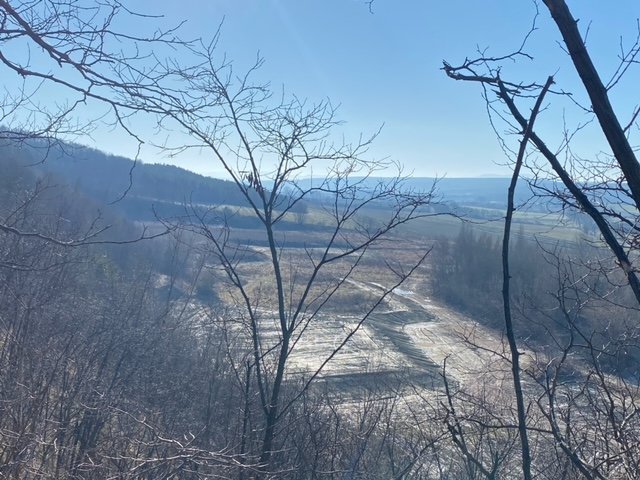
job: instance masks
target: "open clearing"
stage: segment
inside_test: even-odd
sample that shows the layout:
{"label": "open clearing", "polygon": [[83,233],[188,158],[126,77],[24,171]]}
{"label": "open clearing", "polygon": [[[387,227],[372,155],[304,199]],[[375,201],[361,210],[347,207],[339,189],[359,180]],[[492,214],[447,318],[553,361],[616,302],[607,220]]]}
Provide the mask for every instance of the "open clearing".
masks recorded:
{"label": "open clearing", "polygon": [[[381,391],[420,387],[423,391],[440,389],[445,359],[448,377],[456,383],[470,385],[489,382],[502,383],[510,368],[501,355],[491,352],[504,352],[504,346],[500,334],[480,325],[471,318],[436,300],[430,295],[428,261],[410,278],[392,293],[360,324],[364,314],[384,291],[397,281],[386,264],[406,265],[423,251],[424,243],[403,239],[396,240],[372,252],[367,262],[343,284],[333,303],[329,303],[303,328],[289,359],[288,368],[289,378],[299,377],[308,378],[321,368],[317,383],[341,394],[369,389]],[[266,293],[273,280],[269,275],[270,267],[264,246],[252,246],[246,255],[254,259],[241,267],[246,277],[253,281],[247,287],[250,291]],[[273,299],[266,298],[261,301],[263,347],[276,344],[279,339]],[[303,277],[312,247],[303,248],[299,238],[294,245],[283,249],[281,254],[288,264],[296,265],[289,274]],[[339,265],[318,278],[319,286],[334,284],[344,271],[344,265]],[[340,349],[341,343],[352,333],[350,340]],[[337,353],[327,362],[328,357],[338,349]]]}
{"label": "open clearing", "polygon": [[[502,351],[503,345],[500,337],[494,332],[481,326],[472,319],[431,298],[426,294],[416,292],[405,287],[397,289],[384,304],[367,319],[350,341],[323,370],[321,378],[329,382],[338,382],[342,387],[377,385],[388,381],[391,388],[399,381],[429,387],[440,386],[442,369],[446,358],[448,375],[458,383],[473,383],[478,381],[478,376],[486,376],[489,363],[496,382],[500,382],[508,367],[499,356],[492,354],[488,350]],[[292,371],[309,374],[315,371],[326,357],[357,324],[361,317],[345,316],[324,317],[311,327],[304,342],[297,347],[291,359]],[[380,287],[374,282],[354,282],[351,287],[380,293]]]}

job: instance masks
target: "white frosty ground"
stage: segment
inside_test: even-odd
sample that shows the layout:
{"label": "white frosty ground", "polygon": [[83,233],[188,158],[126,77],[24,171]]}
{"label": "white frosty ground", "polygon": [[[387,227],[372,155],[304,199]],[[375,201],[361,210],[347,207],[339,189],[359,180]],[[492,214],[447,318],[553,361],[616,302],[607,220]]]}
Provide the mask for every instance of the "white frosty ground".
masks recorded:
{"label": "white frosty ground", "polygon": [[[480,326],[470,318],[408,288],[402,288],[395,291],[384,305],[365,322],[345,346],[324,368],[321,376],[327,378],[352,374],[391,372],[409,372],[415,374],[431,362],[431,369],[441,369],[446,358],[448,374],[458,383],[477,383],[480,375],[485,381],[502,382],[509,367],[500,356],[491,351],[503,352],[503,343],[495,333]],[[312,324],[296,347],[290,361],[290,373],[300,373],[308,375],[314,372],[347,335],[356,327],[360,317],[345,315],[319,318]],[[379,293],[381,286],[375,283],[349,281],[353,287]],[[489,370],[494,378],[487,377]]]}

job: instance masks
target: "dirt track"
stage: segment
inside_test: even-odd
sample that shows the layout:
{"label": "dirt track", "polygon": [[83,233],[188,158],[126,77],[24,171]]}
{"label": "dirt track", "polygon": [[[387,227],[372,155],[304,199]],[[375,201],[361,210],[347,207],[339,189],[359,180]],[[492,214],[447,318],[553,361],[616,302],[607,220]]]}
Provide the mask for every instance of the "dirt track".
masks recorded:
{"label": "dirt track", "polygon": [[[387,301],[366,320],[349,342],[324,368],[321,376],[328,382],[336,382],[342,386],[351,384],[379,386],[385,382],[396,385],[395,377],[425,386],[437,387],[441,382],[442,369],[446,358],[447,372],[451,379],[459,383],[477,383],[480,375],[486,381],[503,382],[509,366],[494,351],[501,352],[504,348],[500,337],[489,330],[480,326],[471,319],[426,296],[405,288],[400,288],[388,297]],[[316,370],[326,357],[357,324],[359,317],[346,315],[324,318],[312,326],[296,349],[291,359],[292,371],[308,374]],[[350,280],[352,287],[380,294],[381,286],[376,283]],[[487,371],[490,364],[493,378],[487,378]]]}

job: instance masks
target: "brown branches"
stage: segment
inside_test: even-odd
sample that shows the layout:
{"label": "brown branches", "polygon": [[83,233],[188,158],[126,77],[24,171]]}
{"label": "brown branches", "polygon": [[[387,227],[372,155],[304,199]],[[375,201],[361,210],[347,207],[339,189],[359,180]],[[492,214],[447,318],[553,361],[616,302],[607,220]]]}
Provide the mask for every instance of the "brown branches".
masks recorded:
{"label": "brown branches", "polygon": [[[79,119],[73,117],[84,103],[91,102],[110,108],[112,114],[107,119],[102,112],[97,119],[116,125],[142,143],[127,121],[128,117],[137,112],[153,110],[156,114],[162,112],[151,105],[176,94],[168,84],[162,84],[167,74],[159,55],[161,49],[187,48],[191,42],[180,40],[176,35],[178,27],[161,30],[157,28],[149,35],[120,32],[115,27],[124,15],[142,20],[147,17],[127,9],[118,1],[99,2],[84,6],[77,3],[55,0],[38,1],[28,0],[1,0],[0,5],[0,65],[16,77],[8,85],[15,84],[16,88],[7,86],[1,116],[3,127],[0,136],[3,140],[20,141],[31,138],[41,138],[54,141],[57,137],[85,133],[95,119]],[[66,105],[62,102],[58,108],[40,98],[52,86],[60,88],[70,100]],[[16,81],[18,76],[23,78],[22,86]],[[112,49],[115,42],[119,46]]]}
{"label": "brown branches", "polygon": [[[576,205],[593,220],[626,276],[636,299],[640,303],[640,285],[630,252],[633,248],[635,235],[629,233],[629,228],[634,229],[640,209],[640,167],[625,135],[625,129],[620,126],[609,102],[606,89],[600,80],[597,72],[589,57],[576,25],[564,1],[550,1],[546,2],[567,44],[571,58],[592,101],[592,108],[613,151],[615,162],[607,167],[607,175],[614,168],[620,168],[620,180],[608,177],[602,185],[603,197],[619,199],[618,205],[596,205],[588,196],[589,190],[598,185],[580,185],[575,175],[588,178],[599,167],[592,161],[584,164],[583,169],[573,176],[535,131],[530,132],[529,138],[546,160],[568,191]],[[515,125],[524,133],[528,128],[528,122],[516,104],[516,99],[529,97],[533,93],[542,91],[543,86],[536,83],[505,82],[500,75],[500,63],[506,59],[513,60],[521,53],[517,51],[513,54],[495,59],[482,57],[472,60],[466,60],[460,67],[452,67],[446,63],[442,69],[453,79],[477,82],[485,86],[495,87],[499,99],[507,106],[510,117],[505,119],[511,126]],[[620,208],[622,197],[628,198],[629,209]],[[566,199],[559,197],[566,204],[571,204]],[[485,73],[479,73],[478,67],[482,68]]]}
{"label": "brown branches", "polygon": [[[544,95],[550,91],[551,76],[544,85],[533,82],[504,81],[501,74],[502,62],[518,59],[520,52],[500,58],[480,58],[465,61],[459,68],[445,63],[443,69],[451,79],[480,83],[489,107],[507,126],[509,133],[518,135],[519,146],[510,187],[502,248],[503,276],[503,307],[515,389],[524,478],[533,478],[532,465],[536,464],[535,454],[524,440],[533,431],[528,424],[539,419],[524,403],[526,392],[521,376],[520,356],[511,313],[510,288],[511,282],[509,236],[514,213],[513,192],[525,159],[527,145],[533,145],[548,166],[553,180],[538,185],[537,179],[544,176],[545,170],[537,163],[529,166],[535,178],[529,182],[534,188],[557,200],[563,209],[575,209],[589,216],[614,259],[628,292],[615,292],[619,296],[634,295],[616,306],[636,312],[640,301],[640,288],[637,265],[637,228],[640,211],[640,168],[627,136],[637,116],[634,110],[631,121],[624,129],[616,117],[607,93],[636,62],[638,40],[620,59],[621,63],[608,86],[604,85],[587,51],[574,19],[563,0],[544,0],[567,46],[567,52],[592,103],[591,110],[607,140],[613,155],[597,154],[588,160],[573,155],[570,145],[573,137],[566,132],[559,151],[553,152],[533,126]],[[605,342],[613,341],[609,329],[619,328],[623,338],[635,337],[635,327],[616,325],[605,308],[597,311],[604,317],[591,322],[605,322],[608,326],[600,333],[591,323],[583,327],[579,322],[585,322],[584,297],[614,303],[608,299],[619,286],[609,279],[611,268],[598,259],[593,266],[584,265],[587,277],[594,275],[605,278],[611,291],[602,294],[596,286],[580,285],[583,280],[577,278],[563,279],[571,286],[556,295],[557,307],[567,320],[566,335],[551,336],[552,346],[540,341],[538,348],[558,354],[536,373],[528,373],[538,386],[537,401],[541,414],[550,427],[540,434],[551,435],[565,461],[587,478],[606,478],[614,472],[631,471],[635,468],[626,458],[637,446],[631,446],[621,432],[622,419],[636,408],[628,408],[635,394],[621,393],[613,385],[617,382],[626,383],[625,373],[619,369],[606,372],[601,366],[602,358],[614,348]],[[567,371],[570,360],[578,351],[589,367],[572,365],[572,371]],[[530,116],[523,113],[522,103],[532,102],[531,97],[537,97]],[[576,302],[576,312],[570,314],[567,303]],[[498,100],[491,100],[485,95],[492,89]],[[591,418],[578,413],[585,409],[593,413]],[[506,107],[503,111],[496,108],[494,102]],[[540,305],[533,305],[540,313],[545,309]],[[595,337],[605,344],[596,347]],[[559,156],[564,150],[567,158],[563,161]],[[552,318],[553,314],[544,312],[544,316]]]}
{"label": "brown branches", "polygon": [[[252,74],[262,64],[259,58],[246,75],[236,76],[225,60],[216,63],[214,45],[201,45],[196,52],[200,64],[187,68],[179,68],[171,74],[184,81],[189,94],[169,106],[165,117],[167,128],[176,125],[194,140],[190,146],[176,145],[176,153],[191,148],[204,148],[230,175],[246,202],[246,213],[259,225],[265,244],[264,253],[268,261],[261,275],[267,279],[256,292],[247,287],[256,275],[234,260],[243,247],[229,240],[227,224],[221,229],[213,229],[201,215],[195,215],[199,229],[208,241],[237,297],[236,308],[246,324],[252,351],[251,373],[257,386],[262,418],[261,431],[263,436],[259,451],[260,463],[268,470],[276,447],[278,428],[285,416],[301,399],[326,366],[352,338],[375,309],[424,261],[426,254],[419,255],[406,272],[398,271],[392,286],[381,291],[370,307],[359,313],[355,328],[348,330],[298,389],[285,395],[285,381],[289,374],[291,358],[304,338],[310,335],[312,324],[323,318],[322,313],[360,267],[362,258],[406,223],[430,214],[425,208],[433,198],[433,192],[404,192],[402,177],[374,182],[373,174],[393,165],[389,162],[374,162],[363,158],[375,135],[352,143],[335,141],[336,111],[329,101],[313,104],[295,97],[275,99],[266,85],[252,83]],[[316,215],[322,218],[321,225],[308,225],[317,231],[317,245],[305,249],[306,257],[302,263],[290,259],[284,226],[309,197],[316,200]],[[372,224],[365,221],[368,209],[385,208],[385,218]],[[327,284],[323,277],[330,268],[345,268],[340,277]],[[266,328],[270,322],[275,329],[276,342]],[[304,177],[321,171],[321,177],[309,180]]]}
{"label": "brown branches", "polygon": [[[510,285],[511,274],[509,267],[509,247],[514,207],[514,199],[515,189],[523,162],[528,142],[533,131],[533,125],[541,107],[543,99],[553,82],[553,78],[549,77],[541,90],[523,134],[510,185],[508,191],[507,207],[502,244],[503,285],[502,290],[504,314],[506,333],[511,353],[511,362],[515,396],[517,405],[519,432],[522,449],[523,472],[525,480],[530,480],[532,476],[531,471],[531,455],[527,432],[526,417],[526,410],[520,375],[519,350],[518,352],[517,337],[513,325],[511,310]],[[504,86],[499,81],[500,95],[508,98],[509,94]]]}
{"label": "brown branches", "polygon": [[572,61],[590,98],[593,110],[619,166],[624,174],[635,203],[636,209],[640,212],[640,165],[608,98],[607,87],[602,83],[600,76],[589,55],[578,29],[577,22],[572,16],[564,0],[544,0],[563,38]]}

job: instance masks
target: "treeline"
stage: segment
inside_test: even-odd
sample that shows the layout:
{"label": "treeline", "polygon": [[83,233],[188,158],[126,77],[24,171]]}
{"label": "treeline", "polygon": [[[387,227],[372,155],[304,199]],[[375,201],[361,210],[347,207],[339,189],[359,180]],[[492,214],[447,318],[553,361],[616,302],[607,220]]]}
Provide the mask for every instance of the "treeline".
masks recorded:
{"label": "treeline", "polygon": [[[50,176],[58,184],[71,186],[88,197],[104,205],[110,205],[110,209],[131,220],[150,221],[157,218],[182,217],[195,210],[201,213],[217,206],[248,207],[248,201],[232,181],[217,179],[203,176],[175,166],[138,162],[122,157],[107,154],[101,151],[78,145],[61,142],[50,143],[33,139],[19,145],[0,144],[0,156],[11,159],[21,165]],[[256,227],[255,219],[250,215],[228,214],[228,218],[239,228]],[[308,209],[307,202],[301,202],[292,209],[295,214],[304,215]],[[249,193],[257,200],[255,191]]]}
{"label": "treeline", "polygon": [[[467,223],[463,223],[457,236],[451,240],[442,237],[436,244],[436,248],[431,258],[433,272],[432,289],[437,296],[449,303],[475,316],[484,323],[498,329],[503,325],[501,294],[502,283],[501,240],[498,236],[487,233],[479,233]],[[526,294],[532,300],[537,301],[544,297],[548,280],[552,275],[549,264],[541,260],[540,251],[535,242],[527,238],[521,229],[514,237],[512,260],[513,290],[516,294]]]}
{"label": "treeline", "polygon": [[[601,351],[599,361],[609,369],[620,374],[636,374],[636,363],[640,358],[640,350],[628,337],[629,330],[635,322],[635,312],[630,290],[618,287],[625,283],[619,272],[603,266],[611,263],[607,251],[593,240],[557,241],[537,242],[535,238],[528,237],[522,228],[514,234],[510,258],[512,300],[516,312],[515,323],[522,340],[534,350],[555,353],[559,342],[565,341],[576,326],[588,334]],[[465,222],[456,238],[438,240],[431,259],[433,276],[431,288],[435,295],[456,308],[468,313],[479,322],[500,331],[504,328],[502,297],[502,244],[499,236],[479,232]]]}

